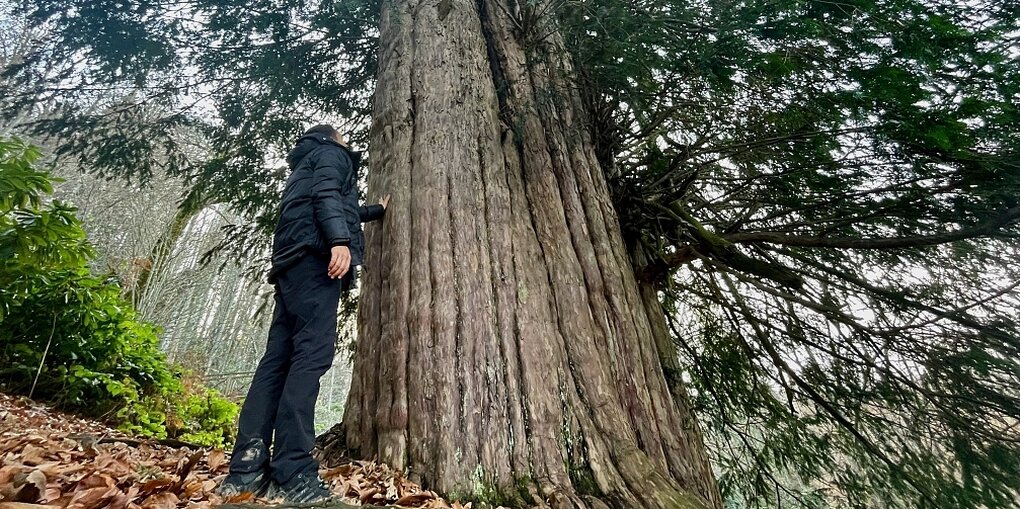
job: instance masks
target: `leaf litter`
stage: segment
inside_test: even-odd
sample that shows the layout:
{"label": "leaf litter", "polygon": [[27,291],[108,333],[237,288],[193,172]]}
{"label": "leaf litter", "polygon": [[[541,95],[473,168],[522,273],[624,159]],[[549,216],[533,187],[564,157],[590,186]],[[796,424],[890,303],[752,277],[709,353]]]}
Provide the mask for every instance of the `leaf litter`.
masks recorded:
{"label": "leaf litter", "polygon": [[[97,422],[61,413],[27,399],[0,394],[0,509],[201,509],[228,503],[274,503],[270,500],[257,499],[248,493],[226,499],[212,492],[227,475],[230,456],[221,449],[176,448],[135,439]],[[369,507],[382,505],[426,509],[471,509],[471,503],[449,502],[404,477],[402,472],[372,461],[355,461],[319,471],[340,501],[352,505]],[[132,443],[116,442],[123,438]]]}

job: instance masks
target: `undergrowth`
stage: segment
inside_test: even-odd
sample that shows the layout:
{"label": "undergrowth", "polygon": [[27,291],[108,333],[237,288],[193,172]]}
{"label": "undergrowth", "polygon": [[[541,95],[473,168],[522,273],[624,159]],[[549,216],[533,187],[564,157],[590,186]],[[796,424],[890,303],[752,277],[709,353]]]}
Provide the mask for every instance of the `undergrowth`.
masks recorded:
{"label": "undergrowth", "polygon": [[54,404],[58,408],[103,420],[128,432],[147,437],[173,438],[202,445],[223,446],[231,442],[238,408],[190,374],[170,364],[159,348],[158,329],[140,318],[114,279],[92,273],[87,264],[94,254],[74,210],[66,204],[48,200],[54,179],[35,167],[41,153],[16,139],[0,139],[0,387],[7,391],[22,394]]}

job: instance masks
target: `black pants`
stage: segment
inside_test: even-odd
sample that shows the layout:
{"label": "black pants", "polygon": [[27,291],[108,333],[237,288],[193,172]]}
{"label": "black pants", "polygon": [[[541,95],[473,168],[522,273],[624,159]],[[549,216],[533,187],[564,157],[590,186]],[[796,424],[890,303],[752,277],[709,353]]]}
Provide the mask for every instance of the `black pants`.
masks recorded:
{"label": "black pants", "polygon": [[331,365],[335,349],[338,303],[341,290],[341,280],[327,277],[328,260],[309,253],[276,277],[275,308],[265,353],[258,366],[240,414],[238,435],[230,466],[231,472],[252,472],[269,467],[274,480],[283,484],[299,472],[316,472],[318,465],[311,455],[314,444],[314,409],[320,386],[320,378]]}

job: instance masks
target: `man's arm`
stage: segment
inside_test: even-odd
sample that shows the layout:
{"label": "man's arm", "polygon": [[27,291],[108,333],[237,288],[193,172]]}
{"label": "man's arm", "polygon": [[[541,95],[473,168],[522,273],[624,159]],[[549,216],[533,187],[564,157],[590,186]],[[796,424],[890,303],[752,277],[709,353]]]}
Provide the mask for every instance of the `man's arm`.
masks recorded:
{"label": "man's arm", "polygon": [[348,246],[351,240],[341,198],[342,187],[351,179],[351,166],[349,160],[337,150],[328,150],[321,154],[313,170],[313,180],[312,195],[315,220],[330,248],[331,259],[327,269],[328,276],[335,279],[343,277],[349,271],[351,258]]}
{"label": "man's arm", "polygon": [[384,217],[385,209],[383,205],[379,204],[373,204],[371,205],[359,207],[360,222],[370,222],[378,220]]}
{"label": "man's arm", "polygon": [[384,217],[387,208],[390,195],[386,195],[385,197],[381,198],[379,203],[367,206],[363,206],[359,207],[359,217],[361,222],[369,222],[378,220]]}
{"label": "man's arm", "polygon": [[349,181],[351,169],[350,162],[337,150],[325,150],[319,157],[313,171],[313,181],[312,194],[315,219],[329,247],[349,245],[351,240],[341,197],[342,186]]}

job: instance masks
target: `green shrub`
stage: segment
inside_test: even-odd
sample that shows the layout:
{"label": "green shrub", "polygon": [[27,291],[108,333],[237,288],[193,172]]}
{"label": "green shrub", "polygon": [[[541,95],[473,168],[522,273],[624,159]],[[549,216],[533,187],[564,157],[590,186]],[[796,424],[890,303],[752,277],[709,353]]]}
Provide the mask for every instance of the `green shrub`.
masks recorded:
{"label": "green shrub", "polygon": [[173,378],[161,385],[159,393],[148,396],[120,409],[117,414],[117,420],[121,422],[120,429],[134,434],[159,438],[172,438],[200,445],[224,447],[232,443],[239,409],[236,404],[222,397],[218,392],[203,385],[189,373],[177,370]]}
{"label": "green shrub", "polygon": [[61,408],[104,419],[138,435],[177,439],[208,445],[223,445],[230,440],[238,407],[169,365],[159,348],[158,329],[139,319],[131,304],[123,298],[116,282],[91,274],[86,263],[93,254],[73,208],[58,202],[44,204],[43,197],[52,191],[52,181],[47,174],[32,167],[40,153],[16,140],[0,140],[0,382],[8,390],[51,402]]}
{"label": "green shrub", "polygon": [[171,408],[173,417],[167,427],[172,430],[179,439],[189,442],[224,446],[232,441],[238,413],[238,405],[222,397],[219,393],[196,382],[189,383],[186,377],[183,384],[185,398],[174,399]]}

